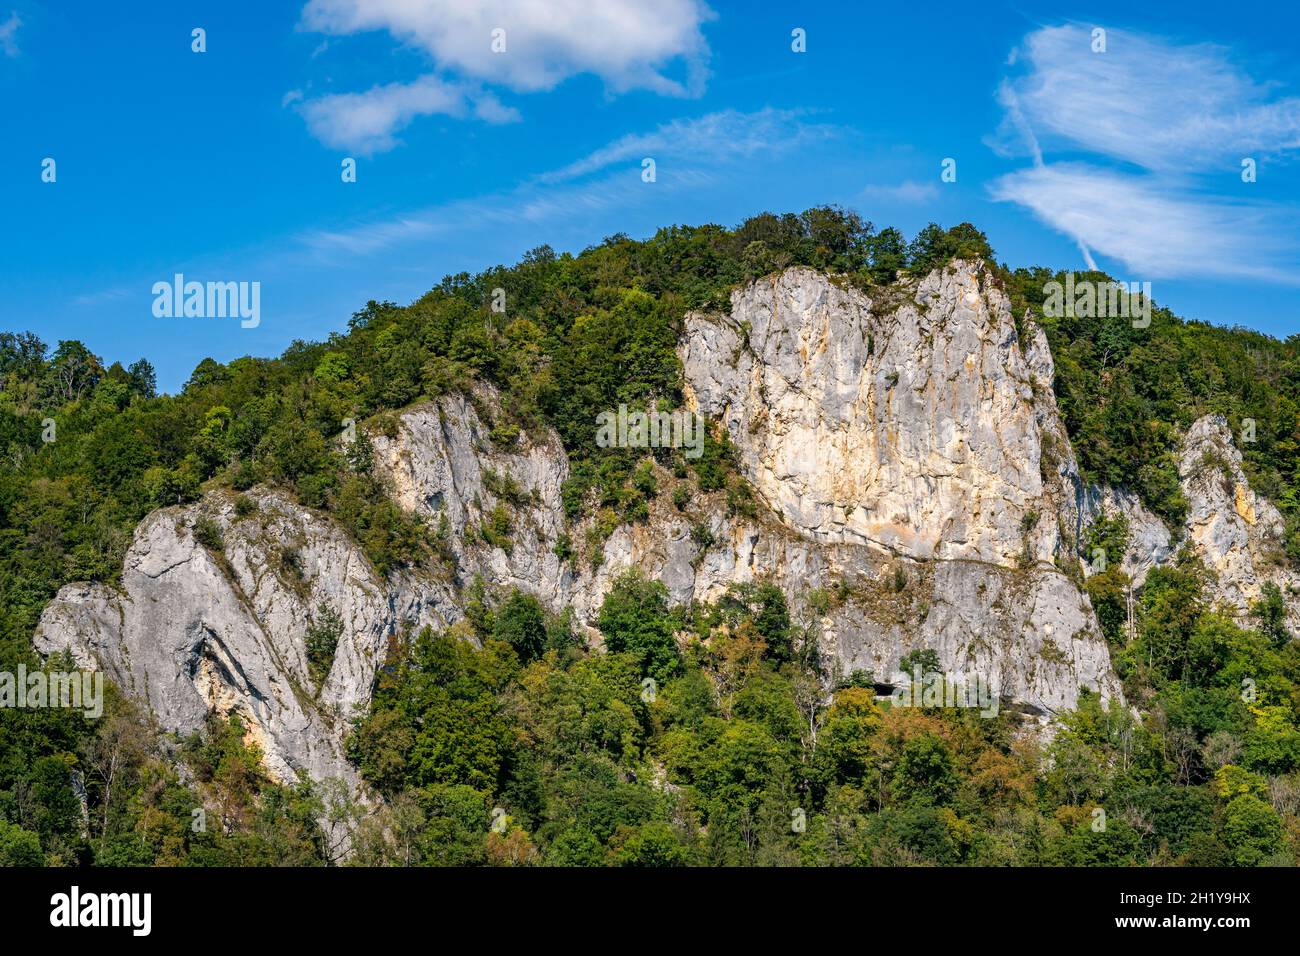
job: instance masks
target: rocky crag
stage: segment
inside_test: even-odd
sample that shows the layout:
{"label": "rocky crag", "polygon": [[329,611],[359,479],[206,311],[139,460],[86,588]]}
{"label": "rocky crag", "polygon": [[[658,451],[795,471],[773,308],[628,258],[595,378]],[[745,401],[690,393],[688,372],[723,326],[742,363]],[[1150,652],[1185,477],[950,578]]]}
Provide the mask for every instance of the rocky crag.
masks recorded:
{"label": "rocky crag", "polygon": [[[492,591],[520,587],[558,612],[568,606],[596,644],[595,615],[614,578],[631,567],[664,581],[674,602],[714,599],[732,583],[764,579],[780,585],[840,671],[864,670],[887,682],[910,649],[933,648],[945,669],[994,680],[1005,698],[1044,717],[1074,704],[1081,687],[1118,696],[1106,642],[1084,591],[1079,551],[1089,526],[1102,515],[1125,513],[1132,533],[1122,566],[1138,581],[1187,542],[1218,575],[1215,593],[1230,612],[1243,615],[1266,581],[1300,585],[1277,559],[1282,523],[1276,509],[1250,489],[1224,419],[1204,417],[1187,434],[1180,473],[1190,507],[1186,527],[1169,530],[1127,491],[1085,486],[1056,408],[1046,336],[1026,320],[1018,328],[1007,301],[981,265],[956,262],[918,281],[906,280],[877,297],[805,268],[792,269],[735,291],[729,315],[688,315],[679,348],[688,403],[727,431],[759,506],[755,517],[729,514],[718,494],[696,496],[683,511],[659,494],[647,520],[626,524],[566,561],[556,553],[562,536],[583,543],[587,526],[566,529],[561,495],[569,464],[556,434],[526,435],[508,449],[494,444],[488,424],[497,398],[489,387],[408,407],[388,428],[371,432],[375,462],[399,504],[443,528],[449,561],[437,567],[378,575],[357,545],[330,520],[275,490],[254,489],[241,509],[229,492],[215,490],[193,505],[159,510],[140,524],[125,560],[120,588],[74,583],[63,588],[42,615],[34,643],[44,654],[68,648],[84,666],[100,667],[176,732],[193,731],[209,713],[240,713],[276,777],[357,780],[342,751],[349,720],[366,705],[389,638],[413,627],[453,625],[464,616],[465,590],[478,578]],[[337,648],[326,673],[310,667],[305,640],[324,607],[341,619]],[[492,543],[478,531],[499,506],[511,513],[509,541]]]}

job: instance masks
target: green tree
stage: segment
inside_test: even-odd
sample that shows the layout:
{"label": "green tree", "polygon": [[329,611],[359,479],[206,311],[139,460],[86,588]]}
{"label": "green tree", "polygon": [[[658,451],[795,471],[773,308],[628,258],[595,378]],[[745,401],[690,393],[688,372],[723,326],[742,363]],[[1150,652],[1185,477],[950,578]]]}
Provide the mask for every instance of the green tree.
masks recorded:
{"label": "green tree", "polygon": [[1233,855],[1234,862],[1240,866],[1256,866],[1269,861],[1282,845],[1282,826],[1277,814],[1269,805],[1251,795],[1241,795],[1230,801],[1225,809],[1224,838]]}
{"label": "green tree", "polygon": [[540,657],[546,647],[548,636],[545,615],[537,598],[515,589],[494,613],[492,628],[493,637],[510,645],[525,663]]}
{"label": "green tree", "polygon": [[598,617],[598,626],[602,633],[606,648],[613,653],[628,653],[637,661],[643,673],[664,683],[680,669],[680,656],[675,637],[677,621],[669,609],[667,588],[660,582],[649,581],[633,570],[617,579],[603,601]]}
{"label": "green tree", "polygon": [[1291,636],[1286,626],[1287,609],[1281,590],[1276,583],[1269,581],[1262,585],[1260,599],[1251,606],[1251,613],[1257,622],[1260,630],[1275,647],[1281,648],[1290,641]]}

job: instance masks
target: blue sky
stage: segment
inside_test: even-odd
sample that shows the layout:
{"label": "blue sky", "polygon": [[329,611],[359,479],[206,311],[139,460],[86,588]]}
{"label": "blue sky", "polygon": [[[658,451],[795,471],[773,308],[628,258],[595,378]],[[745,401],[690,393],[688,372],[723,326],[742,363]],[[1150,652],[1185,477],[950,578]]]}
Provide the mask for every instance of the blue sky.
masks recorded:
{"label": "blue sky", "polygon": [[[906,4],[573,0],[336,0],[129,4],[0,0],[0,330],[33,330],[50,343],[78,337],[109,361],[149,357],[165,390],[178,389],[200,359],[277,354],[294,339],[323,339],[369,298],[410,302],[448,274],[514,260],[539,243],[574,252],[616,231],[642,237],[671,222],[734,224],[751,214],[837,202],[910,234],[929,221],[977,223],[1007,263],[1082,269],[1089,260],[1128,281],[1151,281],[1155,300],[1190,318],[1251,326],[1281,337],[1300,332],[1300,66],[1297,5],[1253,5],[1238,15],[1187,4]],[[189,279],[261,282],[261,325],[248,330],[232,319],[154,318],[151,286],[179,271]],[[357,182],[341,182],[340,162],[356,158]],[[943,159],[957,160],[957,182],[941,182]],[[656,159],[657,181],[641,181],[642,158]],[[1241,160],[1256,160],[1257,181],[1242,182]],[[206,30],[206,53],[192,52],[192,29]],[[56,182],[41,182],[44,158],[56,160]],[[793,29],[806,30],[806,53],[791,50]],[[505,29],[505,53],[491,51],[496,28]],[[1095,28],[1105,29],[1105,52],[1093,52]]]}

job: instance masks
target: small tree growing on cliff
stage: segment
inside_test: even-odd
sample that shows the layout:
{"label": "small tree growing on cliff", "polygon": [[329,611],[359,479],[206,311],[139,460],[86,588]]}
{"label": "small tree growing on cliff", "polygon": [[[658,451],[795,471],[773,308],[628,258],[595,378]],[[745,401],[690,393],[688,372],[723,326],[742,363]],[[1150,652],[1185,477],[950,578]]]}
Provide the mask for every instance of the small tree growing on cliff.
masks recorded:
{"label": "small tree growing on cliff", "polygon": [[322,602],[308,627],[305,642],[310,676],[318,688],[322,685],[332,665],[343,629],[343,621],[338,612]]}
{"label": "small tree growing on cliff", "polygon": [[663,682],[676,674],[680,667],[680,658],[674,635],[676,623],[668,606],[668,593],[664,583],[657,581],[648,581],[632,570],[617,579],[603,603],[599,613],[598,625],[604,637],[606,648],[613,653],[630,653],[638,660],[642,673]]}
{"label": "small tree growing on cliff", "polygon": [[541,605],[535,597],[515,589],[502,605],[497,609],[493,618],[492,633],[494,638],[504,641],[510,645],[525,663],[541,656],[546,647],[547,633],[545,617]]}
{"label": "small tree growing on cliff", "polygon": [[930,648],[921,648],[912,651],[901,657],[899,667],[902,672],[909,675],[918,670],[924,676],[929,674],[941,672],[941,663],[937,652]]}
{"label": "small tree growing on cliff", "polygon": [[1286,626],[1286,606],[1280,588],[1274,582],[1266,582],[1262,588],[1261,598],[1251,606],[1251,614],[1258,623],[1258,628],[1270,641],[1274,647],[1281,648],[1290,641],[1291,636]]}

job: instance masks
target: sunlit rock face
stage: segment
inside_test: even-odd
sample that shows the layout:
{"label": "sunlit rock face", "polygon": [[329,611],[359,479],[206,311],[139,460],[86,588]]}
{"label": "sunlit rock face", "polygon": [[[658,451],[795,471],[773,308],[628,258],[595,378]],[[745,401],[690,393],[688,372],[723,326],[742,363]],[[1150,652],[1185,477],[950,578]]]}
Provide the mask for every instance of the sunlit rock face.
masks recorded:
{"label": "sunlit rock face", "polygon": [[[591,551],[584,545],[591,518],[572,526],[565,520],[561,489],[570,472],[565,451],[554,432],[527,435],[505,447],[491,437],[500,398],[487,386],[410,406],[384,427],[369,428],[375,467],[396,502],[443,536],[445,557],[429,566],[380,576],[360,548],[332,519],[272,490],[252,489],[242,510],[230,492],[215,491],[193,505],[156,511],[139,524],[117,588],[71,583],[45,609],[34,638],[41,653],[68,649],[86,666],[100,667],[175,732],[192,733],[211,714],[240,714],[275,777],[358,780],[343,751],[349,719],[366,708],[389,639],[417,628],[455,626],[476,580],[494,597],[519,587],[557,612],[572,607],[578,628],[599,646],[594,624],[602,599],[620,573],[635,568],[664,582],[674,603],[716,599],[733,583],[768,579],[780,586],[837,671],[869,670],[882,683],[895,677],[902,654],[933,648],[945,670],[991,680],[1006,698],[1044,715],[1072,707],[1082,687],[1118,696],[1107,647],[1080,581],[1080,545],[1097,516],[1123,512],[1131,527],[1123,568],[1138,579],[1189,541],[1219,575],[1216,595],[1243,614],[1265,580],[1296,583],[1273,562],[1282,532],[1277,509],[1249,489],[1225,422],[1202,418],[1188,433],[1180,473],[1191,508],[1186,527],[1172,534],[1127,491],[1085,485],[1052,396],[1053,361],[1044,334],[1026,321],[1018,331],[1005,298],[982,266],[958,261],[941,271],[870,294],[808,269],[791,269],[735,291],[728,315],[689,314],[679,346],[688,403],[726,430],[760,506],[753,518],[728,513],[722,493],[696,494],[681,510],[660,493],[645,520],[619,525]],[[324,607],[339,615],[338,646],[323,673],[309,665],[305,637]],[[481,530],[499,508],[509,512],[508,542],[495,542]]]}
{"label": "sunlit rock face", "polygon": [[[1179,460],[1180,485],[1189,504],[1184,534],[1215,578],[1210,590],[1223,608],[1243,618],[1260,596],[1264,583],[1273,582],[1288,596],[1300,591],[1300,576],[1286,566],[1284,554],[1284,520],[1274,505],[1252,490],[1242,468],[1242,459],[1226,419],[1220,415],[1206,415],[1193,423],[1184,439]],[[1288,624],[1293,631],[1300,629],[1300,605],[1288,600]]]}
{"label": "sunlit rock face", "polygon": [[868,545],[880,551],[920,559],[969,559],[1003,564],[1015,562],[1027,549],[1034,560],[1050,560],[1056,548],[1055,521],[1036,521],[1045,505],[1031,378],[1006,301],[977,267],[959,263],[922,280],[898,308],[886,311],[865,296],[806,269],[796,269],[754,284],[736,296],[729,320],[691,317],[683,353],[687,379],[702,410],[725,422],[754,486],[787,523],[817,540]]}
{"label": "sunlit rock face", "polygon": [[[755,569],[790,581],[792,592],[847,581],[849,596],[822,620],[825,643],[842,666],[889,679],[905,651],[925,646],[937,651],[945,669],[992,677],[1007,695],[1045,712],[1073,705],[1081,686],[1116,693],[1107,651],[1088,600],[1055,564],[1076,560],[1072,550],[1083,522],[1093,518],[1051,395],[1051,359],[1038,329],[1024,348],[1006,300],[980,264],[954,262],[949,268],[884,292],[881,301],[817,272],[794,268],[736,292],[729,316],[690,315],[681,350],[689,395],[702,412],[721,421],[737,450],[742,469],[772,513],[782,535],[803,543],[792,572],[788,556]],[[1045,433],[1057,459],[1044,456]],[[721,566],[739,565],[724,553]]]}

